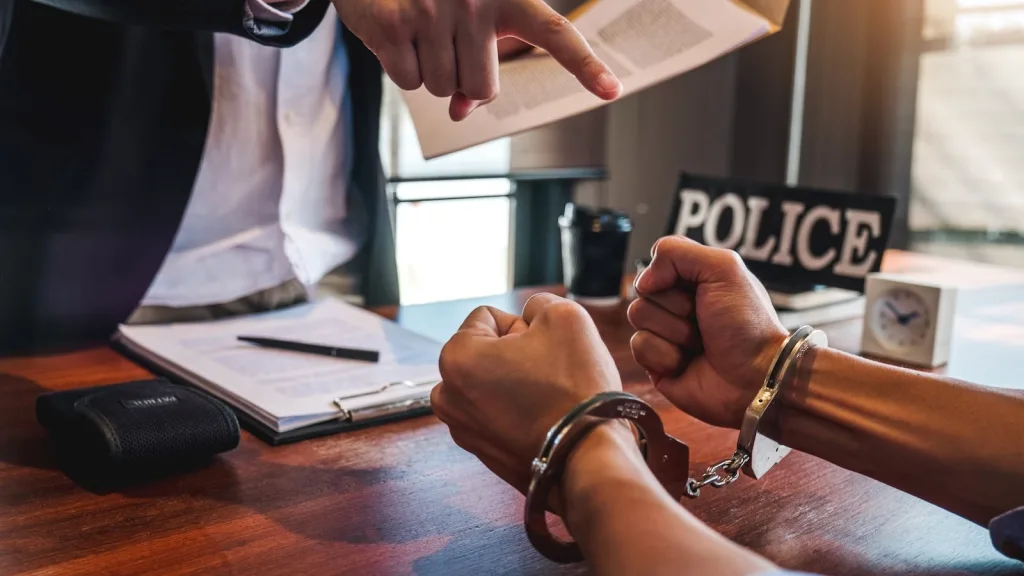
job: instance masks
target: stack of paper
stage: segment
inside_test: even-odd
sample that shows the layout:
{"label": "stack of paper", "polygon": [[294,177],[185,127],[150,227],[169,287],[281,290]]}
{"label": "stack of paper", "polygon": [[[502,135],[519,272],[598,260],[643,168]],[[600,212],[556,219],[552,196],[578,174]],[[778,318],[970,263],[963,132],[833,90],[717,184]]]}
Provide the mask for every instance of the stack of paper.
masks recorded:
{"label": "stack of paper", "polygon": [[[779,29],[789,0],[592,0],[570,18],[597,54],[616,74],[623,84],[623,95],[628,95],[693,69]],[[548,54],[536,52],[502,63],[499,70],[500,94],[494,102],[477,110],[466,120],[456,123],[448,118],[448,100],[435,97],[423,88],[405,94],[405,100],[415,126],[424,156],[428,159],[501,137],[530,129],[602,106],[606,103],[588,92]]]}
{"label": "stack of paper", "polygon": [[[144,326],[121,326],[116,339],[130,351],[179,378],[218,397],[276,432],[285,432],[329,420],[343,418],[378,407],[428,399],[431,387],[439,381],[438,361],[441,345],[369,312],[337,300],[326,300],[275,312],[214,322]],[[381,352],[378,364],[261,347],[236,340],[239,335],[255,336],[347,348],[372,349]]]}
{"label": "stack of paper", "polygon": [[780,320],[787,329],[794,329],[806,324],[817,325],[862,317],[865,309],[865,299],[862,293],[838,288],[821,286],[813,289],[789,289],[777,286],[766,286],[772,303],[776,310]]}

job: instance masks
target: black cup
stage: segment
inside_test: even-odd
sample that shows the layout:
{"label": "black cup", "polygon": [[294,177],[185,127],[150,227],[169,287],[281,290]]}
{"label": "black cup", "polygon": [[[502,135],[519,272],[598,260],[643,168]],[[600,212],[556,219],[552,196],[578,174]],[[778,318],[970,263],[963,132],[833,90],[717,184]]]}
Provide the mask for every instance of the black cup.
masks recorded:
{"label": "black cup", "polygon": [[620,299],[623,275],[629,237],[632,230],[632,223],[626,214],[608,209],[592,209],[568,203],[559,221],[561,236],[564,281],[571,297],[581,301],[589,301],[593,303],[613,303]]}

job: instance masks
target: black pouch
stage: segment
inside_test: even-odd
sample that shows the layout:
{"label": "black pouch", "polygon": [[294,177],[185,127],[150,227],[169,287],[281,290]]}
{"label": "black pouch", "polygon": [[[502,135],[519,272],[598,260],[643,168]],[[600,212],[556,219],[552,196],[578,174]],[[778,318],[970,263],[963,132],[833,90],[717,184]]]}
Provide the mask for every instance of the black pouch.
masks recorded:
{"label": "black pouch", "polygon": [[240,438],[239,425],[233,412],[224,404],[201,391],[172,384],[162,379],[155,379],[43,394],[36,400],[36,415],[39,423],[50,432],[61,468],[75,481],[88,488],[102,490],[117,488],[194,468],[207,462],[215,455],[236,448]]}

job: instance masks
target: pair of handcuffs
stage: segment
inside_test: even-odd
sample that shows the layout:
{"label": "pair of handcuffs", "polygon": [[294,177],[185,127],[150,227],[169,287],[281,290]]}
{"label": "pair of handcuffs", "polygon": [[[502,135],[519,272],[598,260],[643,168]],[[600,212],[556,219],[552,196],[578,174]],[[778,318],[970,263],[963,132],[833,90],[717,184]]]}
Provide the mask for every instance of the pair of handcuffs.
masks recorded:
{"label": "pair of handcuffs", "polygon": [[546,516],[550,493],[559,481],[567,459],[575,445],[596,426],[610,419],[624,419],[634,426],[645,461],[655,476],[676,501],[699,497],[701,488],[708,485],[719,488],[729,485],[738,478],[740,471],[751,478],[759,479],[788,454],[790,450],[757,431],[762,420],[773,417],[769,411],[782,383],[796,370],[801,356],[812,347],[826,348],[828,344],[825,334],[807,325],[792,332],[777,352],[761,388],[746,409],[733,456],[708,467],[700,480],[689,477],[689,448],[685,443],[667,434],[660,418],[654,409],[642,399],[624,392],[608,392],[599,394],[579,404],[550,429],[539,454],[531,466],[531,479],[525,505],[525,526],[530,543],[544,556],[559,563],[577,562],[583,559],[578,543],[558,540],[550,531]]}

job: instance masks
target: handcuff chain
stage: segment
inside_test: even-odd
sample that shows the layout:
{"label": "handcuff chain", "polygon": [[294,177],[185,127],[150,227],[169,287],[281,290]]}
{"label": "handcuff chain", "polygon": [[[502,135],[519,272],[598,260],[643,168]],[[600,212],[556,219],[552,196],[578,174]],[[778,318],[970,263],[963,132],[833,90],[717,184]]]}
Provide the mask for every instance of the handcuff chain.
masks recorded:
{"label": "handcuff chain", "polygon": [[737,450],[731,458],[719,462],[707,468],[701,480],[690,478],[686,484],[686,494],[691,498],[698,498],[701,488],[707,485],[717,488],[721,488],[730,484],[738,479],[740,471],[750,458],[743,450]]}

